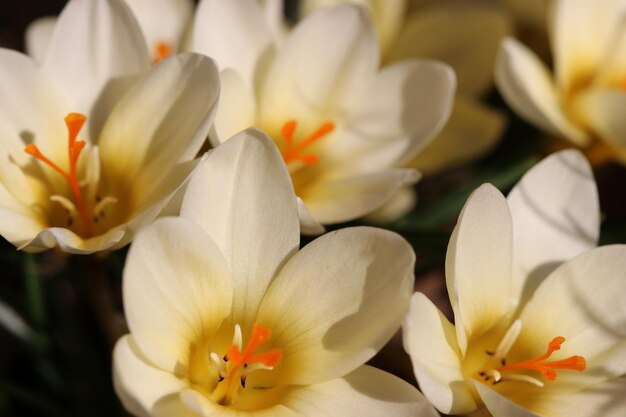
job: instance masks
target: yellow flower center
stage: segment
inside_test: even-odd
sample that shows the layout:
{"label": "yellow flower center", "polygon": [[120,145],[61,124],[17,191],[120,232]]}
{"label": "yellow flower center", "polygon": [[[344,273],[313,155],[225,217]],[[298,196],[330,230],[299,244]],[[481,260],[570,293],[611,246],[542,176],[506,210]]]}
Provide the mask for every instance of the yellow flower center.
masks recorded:
{"label": "yellow flower center", "polygon": [[586,361],[584,357],[577,355],[558,360],[550,361],[553,353],[559,350],[566,339],[560,335],[550,341],[545,353],[532,359],[509,364],[506,358],[509,352],[521,331],[521,321],[517,320],[507,332],[495,351],[484,351],[489,358],[488,364],[492,364],[477,374],[485,381],[494,384],[509,381],[520,381],[527,382],[540,387],[544,386],[544,382],[528,372],[537,372],[548,381],[555,381],[557,377],[557,370],[567,370],[584,371],[586,367]]}
{"label": "yellow flower center", "polygon": [[162,41],[156,43],[154,47],[153,56],[153,63],[158,63],[171,55],[173,51],[173,49],[170,43]]}
{"label": "yellow flower center", "polygon": [[[68,185],[71,192],[71,199],[59,194],[50,195],[50,200],[59,204],[66,210],[68,215],[66,225],[74,230],[85,238],[91,237],[96,234],[95,225],[105,217],[105,210],[108,206],[117,202],[116,198],[109,196],[102,198],[96,194],[97,183],[98,179],[90,178],[80,181],[78,177],[78,163],[80,155],[86,144],[85,142],[77,139],[78,135],[87,119],[84,115],[77,113],[70,113],[64,118],[68,133],[68,151],[69,169],[65,170],[41,152],[37,145],[29,144],[23,150],[61,175]],[[81,188],[86,184],[88,193],[84,193]],[[99,172],[92,174],[99,178]],[[80,225],[76,225],[76,220],[80,220]]]}
{"label": "yellow flower center", "polygon": [[242,343],[242,334],[240,326],[236,324],[232,344],[225,355],[221,356],[215,352],[210,353],[211,360],[218,368],[218,381],[210,396],[213,401],[225,406],[232,406],[236,404],[241,389],[246,389],[246,379],[252,372],[260,370],[272,370],[282,357],[282,350],[275,348],[265,353],[257,353],[258,348],[270,339],[271,335],[269,327],[254,323],[247,346],[243,350]]}
{"label": "yellow flower center", "polygon": [[330,122],[326,122],[322,124],[310,135],[297,143],[294,139],[294,135],[297,127],[297,122],[292,120],[285,123],[281,129],[281,133],[283,137],[285,144],[281,152],[284,160],[287,165],[298,162],[307,165],[315,165],[319,160],[319,155],[311,153],[305,153],[306,150],[321,139],[332,132],[335,128],[334,124]]}

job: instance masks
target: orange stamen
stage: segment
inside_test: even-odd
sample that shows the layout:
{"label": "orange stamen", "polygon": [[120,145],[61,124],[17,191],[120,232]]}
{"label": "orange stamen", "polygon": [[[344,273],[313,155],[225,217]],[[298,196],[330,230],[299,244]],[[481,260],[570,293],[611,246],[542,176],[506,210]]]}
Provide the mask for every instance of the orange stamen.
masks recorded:
{"label": "orange stamen", "polygon": [[584,357],[575,355],[562,360],[554,361],[546,361],[553,353],[561,348],[561,344],[565,342],[565,338],[559,336],[553,339],[549,344],[546,353],[536,358],[523,362],[503,366],[496,368],[497,371],[528,370],[535,371],[541,373],[544,377],[550,381],[556,380],[557,376],[556,370],[569,370],[584,371],[586,367],[586,361]]}
{"label": "orange stamen", "polygon": [[77,175],[77,165],[80,154],[85,145],[85,141],[78,141],[77,137],[87,118],[83,115],[78,113],[70,113],[64,118],[68,131],[68,144],[69,172],[66,172],[48,158],[40,151],[36,145],[30,144],[25,147],[24,151],[55,170],[68,182],[71,190],[80,216],[85,227],[87,236],[91,236],[93,232],[93,225],[84,203]]}
{"label": "orange stamen", "polygon": [[173,52],[172,48],[170,44],[166,42],[158,42],[155,47],[154,53],[153,56],[153,63],[157,63],[170,56]]}
{"label": "orange stamen", "polygon": [[329,122],[324,123],[312,134],[296,145],[294,143],[294,135],[297,125],[297,121],[289,121],[281,128],[281,132],[286,144],[282,153],[284,161],[288,164],[295,161],[300,161],[308,165],[313,165],[319,160],[319,156],[312,154],[304,154],[303,151],[308,147],[334,130],[335,126],[333,123]]}
{"label": "orange stamen", "polygon": [[254,352],[258,347],[270,339],[271,334],[269,328],[263,325],[254,324],[248,344],[242,353],[237,345],[232,345],[226,355],[227,360],[234,365],[228,375],[228,381],[232,380],[239,369],[244,366],[248,365],[252,363],[259,362],[268,367],[272,367],[278,363],[282,356],[282,351],[279,349],[273,349],[269,352],[255,355]]}

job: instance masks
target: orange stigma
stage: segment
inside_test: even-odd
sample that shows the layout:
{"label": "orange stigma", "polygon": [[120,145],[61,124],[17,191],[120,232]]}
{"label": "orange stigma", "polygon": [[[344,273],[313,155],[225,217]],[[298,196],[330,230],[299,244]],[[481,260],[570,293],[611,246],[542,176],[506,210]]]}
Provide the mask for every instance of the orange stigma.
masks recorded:
{"label": "orange stigma", "polygon": [[171,46],[169,43],[161,41],[156,44],[155,47],[153,57],[153,63],[157,63],[163,60],[171,55],[173,51]]}
{"label": "orange stigma", "polygon": [[77,167],[79,156],[85,145],[85,142],[76,139],[87,118],[83,115],[78,113],[70,113],[64,118],[68,131],[68,142],[69,172],[66,172],[48,158],[40,151],[36,145],[30,144],[25,147],[24,151],[50,167],[62,175],[69,185],[73,195],[76,204],[77,210],[83,222],[87,236],[91,236],[93,232],[93,225],[90,217],[86,209],[80,188],[79,181],[77,175]]}
{"label": "orange stigma", "polygon": [[270,339],[271,334],[269,328],[263,325],[254,324],[252,330],[249,341],[243,353],[235,343],[231,346],[226,355],[226,359],[233,365],[228,375],[228,380],[231,381],[239,369],[254,363],[259,363],[270,368],[278,363],[282,356],[282,351],[279,349],[273,349],[266,353],[258,354],[254,354],[256,349]]}
{"label": "orange stigma", "polygon": [[304,150],[315,142],[332,132],[336,126],[333,123],[329,122],[324,123],[312,134],[302,141],[297,144],[294,143],[294,134],[297,127],[297,121],[289,121],[281,128],[281,132],[286,144],[282,152],[284,161],[288,164],[295,161],[300,161],[308,165],[314,165],[320,158],[314,154],[304,154]]}
{"label": "orange stigma", "polygon": [[504,371],[525,370],[535,371],[541,373],[544,377],[550,381],[556,380],[557,376],[556,370],[569,370],[584,371],[586,367],[586,361],[584,357],[575,355],[562,360],[554,361],[546,361],[555,351],[559,350],[565,341],[564,337],[559,336],[553,339],[549,344],[546,353],[536,358],[526,361],[508,365],[504,365],[495,369],[500,372]]}

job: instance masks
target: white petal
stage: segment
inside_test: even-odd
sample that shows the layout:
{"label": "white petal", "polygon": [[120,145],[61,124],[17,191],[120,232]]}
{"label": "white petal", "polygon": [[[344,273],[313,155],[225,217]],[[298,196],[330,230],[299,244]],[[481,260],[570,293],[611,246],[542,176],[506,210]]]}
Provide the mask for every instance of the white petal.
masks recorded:
{"label": "white petal", "polygon": [[103,129],[99,144],[101,159],[108,176],[115,178],[133,178],[135,188],[150,188],[153,183],[160,181],[178,162],[191,160],[196,155],[207,136],[215,113],[219,91],[219,80],[217,70],[212,60],[197,54],[183,54],[168,58],[154,68],[142,81],[138,83],[120,100],[109,117]]}
{"label": "white petal", "polygon": [[39,63],[43,62],[49,48],[50,40],[57,22],[57,17],[42,17],[29,24],[26,30],[25,41],[25,46],[27,53]]}
{"label": "white petal", "polygon": [[417,196],[413,186],[406,186],[400,188],[390,200],[378,209],[365,216],[364,220],[369,223],[380,224],[387,224],[399,219],[409,213],[415,206],[417,202]]}
{"label": "white petal", "polygon": [[498,110],[494,110],[467,96],[457,95],[455,100],[450,119],[440,134],[427,145],[408,165],[426,173],[437,172],[445,168],[449,168],[466,163],[479,157],[492,150],[500,138],[506,126],[506,120],[504,114]]}
{"label": "white petal", "polygon": [[[36,144],[44,154],[53,161],[67,161],[67,133],[63,119],[72,110],[65,97],[45,71],[39,68],[32,58],[12,50],[0,49],[0,96],[12,98],[0,101],[0,148],[4,159],[1,170],[7,169],[6,165],[17,163],[21,167],[32,161],[32,157],[24,152],[24,147],[31,143]],[[13,191],[13,186],[5,181],[4,185]],[[28,191],[23,189],[13,195],[17,195]]]}
{"label": "white petal", "polygon": [[559,395],[557,392],[545,400],[554,416],[581,417],[597,416],[608,417],[621,417],[625,415],[626,411],[626,378],[620,378],[580,391],[570,395]]}
{"label": "white petal", "polygon": [[100,1],[80,0],[71,0],[60,15],[50,43],[50,47],[44,63],[45,68],[52,73],[71,99],[75,112],[90,114],[92,109],[109,85],[118,79],[141,73],[149,69],[150,61],[143,36],[132,13],[123,0],[104,0]]}
{"label": "white petal", "polygon": [[157,221],[140,233],[129,251],[124,272],[123,289],[125,312],[130,330],[137,345],[150,361],[162,369],[173,372],[187,366],[190,347],[205,337],[214,333],[229,314],[233,295],[229,268],[216,245],[196,224],[181,218],[165,218]]}
{"label": "white petal", "polygon": [[600,68],[606,64],[604,59],[616,40],[615,36],[619,28],[623,26],[623,19],[626,15],[626,0],[605,0],[592,6],[586,1],[555,1],[552,12],[551,31],[552,46],[558,83],[561,88],[566,89],[572,88],[577,79],[584,79],[592,75]]}
{"label": "white petal", "polygon": [[623,109],[626,108],[626,91],[615,89],[594,89],[582,94],[576,100],[575,105],[578,113],[585,122],[602,140],[606,141],[608,145],[614,148],[616,153],[622,160],[626,160],[626,120],[623,116]]}
{"label": "white petal", "polygon": [[[258,417],[301,417],[301,415],[296,413],[283,405],[282,403],[275,404],[276,400],[267,405],[259,409],[259,401],[263,401],[269,396],[273,397],[271,393],[268,393],[269,389],[265,389],[260,392],[246,392],[246,397],[254,396],[251,400],[252,404],[249,410],[243,411],[233,407],[226,407],[211,401],[201,393],[191,389],[186,389],[180,396],[181,401],[194,412],[195,417]],[[283,395],[281,393],[276,395]]]}
{"label": "white petal", "polygon": [[581,146],[589,142],[588,135],[568,120],[561,107],[555,86],[547,69],[529,49],[510,37],[502,43],[497,61],[495,77],[497,86],[509,105],[525,119],[554,135],[561,136]]}
{"label": "white petal", "polygon": [[245,129],[256,125],[256,105],[253,93],[240,75],[235,70],[227,69],[222,71],[220,75],[221,83],[221,89],[218,108],[215,120],[215,131],[211,138],[214,146],[216,146],[230,138],[239,132]]}
{"label": "white petal", "polygon": [[492,416],[521,417],[559,417],[556,415],[553,416],[541,414],[541,415],[536,414],[513,402],[487,386],[477,381],[473,381],[474,384],[482,400]]}
{"label": "white petal", "polygon": [[448,414],[455,414],[468,413],[474,410],[476,406],[471,390],[466,381],[461,368],[461,358],[454,327],[424,294],[416,293],[412,297],[409,311],[403,325],[403,337],[405,349],[411,357],[413,369],[421,389],[434,406],[442,412]]}
{"label": "white petal", "polygon": [[[164,417],[168,415],[174,415],[182,417],[195,417],[195,414],[178,400],[178,393],[185,389],[187,384],[181,379],[170,373],[157,368],[141,353],[132,336],[126,335],[117,342],[113,352],[113,377],[115,390],[126,410],[137,416],[144,417]],[[169,414],[164,413],[164,409],[168,409]]]}
{"label": "white petal", "polygon": [[211,57],[217,61],[220,69],[233,69],[242,77],[248,88],[253,88],[255,79],[255,72],[263,55],[272,45],[272,32],[265,20],[264,13],[256,1],[242,0],[202,0],[197,9],[194,25],[193,50]]}
{"label": "white petal", "polygon": [[409,417],[435,417],[439,415],[423,396],[412,386],[398,378],[385,372],[369,366],[361,366],[351,373],[342,378],[338,378],[322,383],[296,389],[288,393],[282,403],[302,416],[313,417],[319,416],[368,417],[404,416]]}
{"label": "white petal", "polygon": [[379,229],[360,227],[341,230],[324,235],[306,246],[286,264],[269,288],[262,302],[257,320],[271,328],[274,344],[282,348],[283,358],[269,376],[276,384],[303,384],[318,383],[347,374],[372,357],[398,329],[407,308],[412,288],[415,256],[409,244],[397,234]]}
{"label": "white petal", "polygon": [[80,254],[89,254],[101,251],[112,249],[122,241],[125,237],[126,233],[123,227],[112,229],[101,235],[89,239],[85,239],[77,235],[72,231],[68,229],[57,227],[51,227],[43,230],[29,241],[21,245],[18,249],[23,249],[27,251],[42,251],[59,246],[60,250],[67,253]]}
{"label": "white petal", "polygon": [[323,224],[339,223],[355,219],[371,212],[381,207],[393,197],[398,190],[404,186],[414,184],[420,177],[416,171],[408,169],[394,169],[371,174],[354,176],[336,179],[322,180],[306,188],[305,192],[301,196],[315,220]]}
{"label": "white petal", "polygon": [[[626,328],[626,304],[624,300],[625,284],[623,266],[626,261],[626,245],[612,245],[594,249],[586,252],[560,266],[539,286],[530,300],[525,306],[520,317],[527,332],[523,330],[520,336],[520,343],[547,343],[558,335],[566,339],[559,356],[581,355],[587,359],[587,369],[583,372],[559,373],[559,379],[569,378],[573,384],[579,378],[582,384],[588,378],[601,380],[626,374],[625,348]],[[538,351],[546,346],[537,346]]]}
{"label": "white petal", "polygon": [[467,338],[476,337],[497,323],[511,312],[512,304],[510,300],[512,249],[512,222],[508,206],[504,197],[493,185],[485,184],[472,193],[462,211],[449,243],[446,259],[446,270],[447,286],[454,312],[458,342],[462,353],[466,352]]}
{"label": "white petal", "polygon": [[409,58],[429,58],[439,60],[451,65],[457,74],[459,91],[465,94],[476,95],[484,93],[491,85],[493,77],[493,70],[500,41],[512,31],[512,23],[503,10],[482,4],[440,3],[429,7],[422,8],[408,17],[402,31],[388,57],[389,61],[397,61]]}
{"label": "white petal", "polygon": [[264,123],[274,123],[277,129],[288,120],[311,120],[312,124],[321,123],[323,116],[327,118],[346,111],[361,102],[364,89],[372,82],[379,64],[379,53],[373,27],[365,11],[355,6],[338,6],[319,11],[303,21],[293,29],[269,70],[262,88],[260,107]]}
{"label": "white petal", "polygon": [[514,252],[512,301],[523,303],[547,275],[562,262],[596,246],[599,236],[599,207],[598,194],[591,168],[582,154],[575,150],[566,150],[549,156],[530,170],[513,189],[507,198],[513,219]]}
{"label": "white petal", "polygon": [[408,162],[439,133],[447,121],[452,109],[455,87],[455,76],[451,69],[446,65],[432,61],[420,60],[412,60],[388,66],[377,76],[362,103],[342,124],[337,140],[329,150],[337,158],[343,159],[363,172],[371,172]]}
{"label": "white petal", "polygon": [[1,183],[0,186],[0,235],[18,248],[33,239],[45,226],[40,216],[36,211],[18,202],[6,189]]}
{"label": "white petal", "polygon": [[236,136],[214,150],[198,167],[189,183],[181,210],[181,216],[192,220],[201,226],[214,240],[224,255],[233,273],[235,298],[233,308],[234,322],[243,322],[254,315],[270,281],[283,261],[299,247],[298,209],[291,181],[281,156],[271,139],[258,130],[250,129]]}
{"label": "white petal", "polygon": [[194,2],[190,0],[127,0],[127,3],[135,16],[141,28],[144,35],[150,52],[153,57],[157,46],[161,43],[165,43],[169,45],[173,51],[178,51],[187,27],[192,22]]}
{"label": "white petal", "polygon": [[297,196],[298,211],[298,215],[300,220],[300,230],[301,234],[308,235],[319,235],[325,232],[325,227],[314,219],[303,201]]}

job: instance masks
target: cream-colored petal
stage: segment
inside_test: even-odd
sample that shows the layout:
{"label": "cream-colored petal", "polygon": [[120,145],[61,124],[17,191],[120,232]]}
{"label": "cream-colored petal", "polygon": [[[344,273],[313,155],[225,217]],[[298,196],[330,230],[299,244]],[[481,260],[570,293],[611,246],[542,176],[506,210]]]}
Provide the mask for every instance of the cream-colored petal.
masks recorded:
{"label": "cream-colored petal", "polygon": [[399,219],[410,212],[415,206],[417,202],[417,196],[413,186],[406,186],[400,188],[389,201],[378,209],[363,217],[367,223],[381,224],[387,224]]}
{"label": "cream-colored petal", "polygon": [[281,156],[271,139],[259,130],[249,129],[229,140],[212,151],[196,170],[189,183],[181,210],[181,216],[193,220],[212,237],[224,255],[233,273],[234,292],[238,295],[233,302],[233,320],[237,323],[246,322],[253,317],[269,283],[284,260],[298,249],[299,241],[299,225],[297,204],[291,181]]}
{"label": "cream-colored petal", "polygon": [[26,52],[38,62],[43,62],[49,48],[50,40],[57,21],[56,17],[47,16],[38,19],[30,23],[26,29],[25,40],[25,44]]}
{"label": "cream-colored petal", "polygon": [[346,376],[325,382],[291,390],[281,402],[301,416],[314,417],[320,416],[367,417],[405,416],[410,417],[437,417],[438,413],[434,409],[417,389],[399,378],[378,369],[366,365],[358,368]]}
{"label": "cream-colored petal", "polygon": [[101,160],[107,175],[113,178],[133,178],[133,186],[139,189],[150,188],[152,183],[160,181],[177,163],[193,159],[208,135],[216,109],[219,91],[219,76],[212,60],[197,54],[181,54],[169,58],[158,65],[140,82],[135,85],[118,103],[109,117],[103,129],[99,144]]}
{"label": "cream-colored petal", "polygon": [[586,384],[588,380],[604,380],[626,374],[625,340],[626,336],[626,303],[624,303],[624,290],[625,286],[623,266],[626,261],[626,245],[612,245],[594,249],[586,252],[560,266],[539,286],[529,302],[525,305],[520,317],[524,326],[518,343],[534,346],[540,344],[536,349],[540,352],[551,339],[559,335],[566,339],[561,348],[559,356],[581,355],[587,359],[587,369],[583,372],[563,372],[558,375],[560,379],[567,380],[574,384]]}
{"label": "cream-colored petal", "polygon": [[491,414],[492,416],[501,417],[556,417],[558,416],[542,415],[536,414],[513,402],[487,386],[477,381],[473,381],[473,383],[478,392],[481,399]]}
{"label": "cream-colored petal", "polygon": [[550,413],[548,417],[556,416],[579,417],[599,416],[606,417],[623,417],[626,413],[626,397],[624,394],[626,391],[626,378],[622,377],[569,395],[560,395],[556,393],[545,399],[546,407],[549,407]]}
{"label": "cream-colored petal", "polygon": [[623,24],[623,20],[626,16],[626,0],[606,0],[592,4],[585,1],[560,0],[553,2],[551,12],[551,38],[557,78],[559,87],[565,89],[573,88],[577,80],[587,79],[605,64],[606,55],[616,40],[615,35]]}
{"label": "cream-colored petal", "polygon": [[330,224],[339,223],[355,219],[376,210],[381,207],[392,198],[398,190],[405,186],[415,184],[421,176],[415,170],[407,169],[394,169],[370,174],[353,176],[334,179],[322,180],[306,188],[304,194],[300,196],[307,206],[314,219],[323,224]]}
{"label": "cream-colored petal", "polygon": [[[596,86],[615,87],[619,88],[624,86],[626,82],[626,56],[626,25],[621,24],[616,30],[614,37],[608,46],[602,59],[602,65],[599,67],[594,75],[592,85]],[[626,19],[626,12],[623,17]]]}
{"label": "cream-colored petal", "polygon": [[556,88],[546,67],[529,49],[514,39],[509,38],[502,42],[496,65],[495,80],[500,92],[513,109],[529,122],[536,125],[554,135],[561,136],[580,146],[586,145],[590,140],[587,134],[568,120],[560,104],[560,100],[557,94]]}
{"label": "cream-colored petal", "polygon": [[336,140],[327,152],[337,159],[344,159],[346,163],[362,172],[374,172],[384,168],[400,165],[409,161],[439,133],[447,121],[452,109],[455,89],[455,76],[449,66],[437,62],[425,60],[411,60],[385,67],[376,78],[366,95],[363,102],[342,124]]}
{"label": "cream-colored petal", "polygon": [[626,104],[626,91],[615,89],[594,89],[582,94],[576,99],[575,104],[577,112],[594,133],[609,145],[615,149],[616,155],[624,161],[626,161],[626,120],[623,115]]}
{"label": "cream-colored petal", "polygon": [[422,8],[408,17],[401,33],[387,57],[387,61],[393,62],[411,58],[429,58],[442,61],[452,66],[457,76],[459,92],[474,96],[485,93],[492,84],[494,65],[500,41],[512,32],[512,22],[503,10],[483,4],[455,2],[441,2],[430,7]]}
{"label": "cream-colored petal", "polygon": [[408,165],[426,173],[433,173],[467,163],[487,153],[493,149],[501,137],[506,126],[506,118],[502,112],[492,109],[469,97],[460,94],[456,96],[450,119],[440,134],[422,150],[418,154]]}
{"label": "cream-colored petal", "polygon": [[[11,99],[0,100],[0,150],[3,159],[0,170],[10,169],[6,165],[26,166],[33,161],[32,157],[24,152],[24,147],[31,143],[36,144],[44,154],[54,161],[59,161],[59,165],[64,169],[67,165],[67,132],[63,119],[71,110],[66,98],[45,71],[38,67],[33,59],[16,51],[0,48],[0,96]],[[15,195],[28,192],[27,187],[15,192],[11,184],[3,181],[5,186]]]}
{"label": "cream-colored petal", "polygon": [[36,211],[18,202],[7,190],[1,183],[0,186],[0,235],[17,247],[20,247],[31,240],[45,227],[41,217]]}
{"label": "cream-colored petal", "polygon": [[278,128],[291,119],[311,123],[310,129],[314,129],[322,122],[334,116],[339,115],[361,103],[363,93],[373,80],[379,65],[379,53],[373,27],[366,12],[360,8],[348,5],[324,9],[310,16],[295,27],[290,34],[268,70],[267,76],[262,86],[260,102],[261,120],[264,124],[271,124]]}
{"label": "cream-colored petal", "polygon": [[512,190],[508,197],[508,203],[513,217],[513,237],[514,241],[512,302],[523,304],[545,277],[562,262],[596,246],[599,238],[600,213],[597,189],[591,168],[582,154],[576,150],[566,150],[551,155],[531,169]]}
{"label": "cream-colored petal", "polygon": [[151,56],[155,57],[157,49],[159,44],[167,44],[172,50],[172,52],[178,51],[181,45],[184,34],[192,20],[194,4],[192,0],[127,0],[127,3],[137,20],[143,32]]}
{"label": "cream-colored petal", "polygon": [[415,375],[422,391],[435,407],[442,412],[448,414],[458,414],[471,412],[477,407],[472,395],[471,388],[465,380],[461,367],[461,358],[454,327],[423,293],[415,293],[412,297],[409,310],[403,325],[403,339],[405,349],[411,358]]}
{"label": "cream-colored petal", "polygon": [[324,226],[315,220],[301,198],[297,197],[298,210],[298,214],[300,221],[300,230],[301,234],[306,235],[318,235],[323,234],[325,230]]}
{"label": "cream-colored petal", "polygon": [[193,45],[193,51],[201,53],[211,57],[216,60],[220,69],[232,69],[239,73],[249,89],[253,89],[255,78],[255,72],[263,55],[273,46],[273,34],[265,19],[264,13],[257,1],[241,0],[201,0],[197,10],[194,24]]}
{"label": "cream-colored petal", "polygon": [[220,73],[221,84],[221,88],[218,107],[215,119],[215,130],[211,136],[212,145],[216,146],[225,141],[244,129],[255,126],[256,122],[256,105],[253,93],[240,74],[231,69],[225,69]]}
{"label": "cream-colored petal", "polygon": [[150,361],[158,367],[168,372],[184,372],[192,344],[212,335],[229,314],[233,296],[231,277],[227,264],[215,243],[195,223],[183,218],[163,218],[155,222],[138,235],[128,254],[123,279],[124,308],[133,340]]}
{"label": "cream-colored petal", "polygon": [[179,393],[187,387],[186,382],[172,374],[157,367],[148,360],[138,347],[131,335],[127,335],[118,340],[113,352],[113,379],[115,391],[126,410],[136,416],[143,417],[163,417],[175,415],[179,417],[195,417],[196,415],[179,401]]}
{"label": "cream-colored petal", "polygon": [[142,33],[132,13],[123,0],[104,0],[100,1],[80,0],[71,0],[60,15],[50,43],[49,51],[44,62],[44,67],[52,74],[72,100],[73,111],[89,115],[97,102],[109,87],[118,79],[142,73],[149,69],[150,61]]}
{"label": "cream-colored petal", "polygon": [[466,351],[468,339],[479,336],[512,312],[512,303],[509,297],[511,289],[512,237],[512,224],[510,211],[505,198],[496,188],[489,184],[485,184],[472,193],[461,212],[458,222],[450,240],[446,257],[446,280],[448,291],[454,312],[458,342],[462,355]]}
{"label": "cream-colored petal", "polygon": [[414,254],[409,244],[400,235],[380,229],[360,227],[341,230],[324,235],[306,246],[286,264],[269,288],[260,307],[257,321],[271,328],[273,345],[282,349],[283,355],[280,364],[267,376],[276,384],[305,384],[318,383],[348,374],[372,357],[398,329],[407,309],[413,283]]}
{"label": "cream-colored petal", "polygon": [[51,227],[43,230],[29,241],[21,245],[18,249],[22,249],[28,252],[38,252],[59,246],[60,250],[67,253],[78,254],[88,254],[111,249],[124,239],[125,235],[123,228],[118,228],[112,229],[101,235],[89,239],[85,239],[77,235],[72,231],[68,229],[57,227]]}

